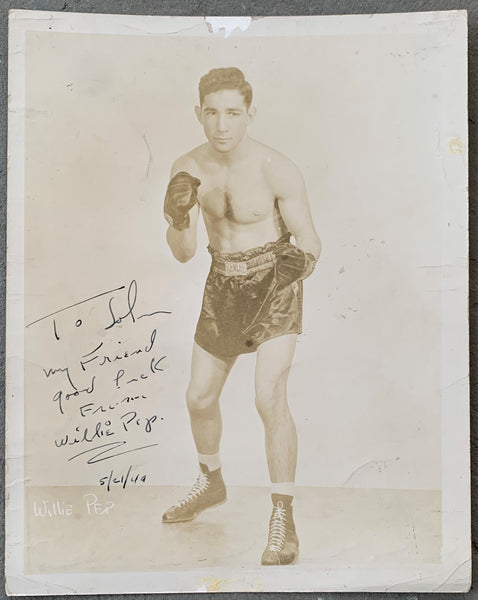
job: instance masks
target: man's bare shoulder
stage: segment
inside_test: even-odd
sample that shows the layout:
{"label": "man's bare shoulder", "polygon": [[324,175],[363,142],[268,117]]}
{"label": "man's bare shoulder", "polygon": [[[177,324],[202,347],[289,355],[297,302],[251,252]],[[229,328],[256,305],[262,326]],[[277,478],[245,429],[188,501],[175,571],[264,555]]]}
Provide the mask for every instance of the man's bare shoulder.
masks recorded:
{"label": "man's bare shoulder", "polygon": [[204,155],[206,144],[197,147],[175,160],[171,169],[171,177],[179,172],[184,171],[196,177],[199,177],[201,169],[200,170],[201,159]]}
{"label": "man's bare shoulder", "polygon": [[274,190],[279,196],[283,193],[287,193],[295,189],[300,189],[304,186],[304,182],[302,174],[298,166],[289,158],[280,152],[263,144],[258,143],[260,148],[262,167],[265,178]]}

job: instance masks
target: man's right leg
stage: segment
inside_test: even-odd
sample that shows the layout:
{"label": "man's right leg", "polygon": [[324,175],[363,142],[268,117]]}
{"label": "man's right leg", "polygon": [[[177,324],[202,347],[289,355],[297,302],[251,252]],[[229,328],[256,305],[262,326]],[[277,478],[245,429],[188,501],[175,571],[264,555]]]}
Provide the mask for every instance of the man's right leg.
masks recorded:
{"label": "man's right leg", "polygon": [[197,516],[202,510],[224,502],[226,498],[225,486],[221,474],[219,458],[219,449],[222,430],[222,421],[219,403],[220,395],[228,375],[237,357],[225,358],[219,358],[210,354],[194,342],[193,349],[191,371],[191,378],[186,397],[190,418],[192,431],[199,457],[201,471],[196,482],[187,496],[171,507],[163,515],[162,522],[173,523],[191,520]]}
{"label": "man's right leg", "polygon": [[219,398],[228,375],[237,357],[223,358],[213,356],[194,342],[191,367],[191,378],[186,397],[190,418],[192,431],[196,447],[199,454],[212,455],[219,452],[220,441],[222,433],[222,420],[219,403]]}

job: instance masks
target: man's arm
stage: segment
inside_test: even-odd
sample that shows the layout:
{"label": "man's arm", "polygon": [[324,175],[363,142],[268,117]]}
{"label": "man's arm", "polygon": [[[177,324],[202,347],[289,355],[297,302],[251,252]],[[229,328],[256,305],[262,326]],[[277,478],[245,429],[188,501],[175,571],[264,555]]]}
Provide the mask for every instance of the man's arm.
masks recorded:
{"label": "man's arm", "polygon": [[310,253],[317,261],[321,252],[321,242],[313,223],[303,178],[301,173],[295,164],[287,158],[281,156],[272,160],[268,166],[268,179],[275,195],[278,200],[278,205],[281,216],[288,229],[295,239],[297,247],[305,253]]}
{"label": "man's arm", "polygon": [[[186,262],[192,258],[195,254],[197,246],[197,225],[199,214],[199,206],[197,202],[188,212],[189,218],[189,226],[182,229],[176,228],[173,223],[170,223],[166,236],[167,242],[175,258],[182,263]],[[197,170],[195,161],[190,156],[184,156],[175,161],[172,166],[170,175],[171,179],[179,173],[183,172],[193,176]]]}

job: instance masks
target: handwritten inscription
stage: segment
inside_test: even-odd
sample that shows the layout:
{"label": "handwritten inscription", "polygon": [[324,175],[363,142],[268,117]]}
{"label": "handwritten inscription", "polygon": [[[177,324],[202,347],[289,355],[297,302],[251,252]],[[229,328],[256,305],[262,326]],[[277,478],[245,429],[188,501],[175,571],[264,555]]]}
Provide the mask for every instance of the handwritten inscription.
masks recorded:
{"label": "handwritten inscription", "polygon": [[40,501],[34,501],[33,506],[33,510],[34,516],[43,518],[48,517],[50,518],[55,517],[68,517],[73,515],[73,505],[59,499],[53,500],[48,500],[44,499]]}
{"label": "handwritten inscription", "polygon": [[[45,519],[70,517],[74,516],[78,512],[72,503],[69,503],[64,500],[58,498],[56,499],[44,499],[34,500],[33,505],[33,517]],[[83,506],[80,507],[80,512],[86,512],[87,516],[104,515],[108,515],[116,505],[111,501],[100,501],[96,494],[90,493],[83,496]]]}
{"label": "handwritten inscription", "polygon": [[104,515],[108,514],[115,507],[115,503],[111,501],[104,502],[100,502],[95,494],[85,494],[86,506],[88,515]]}
{"label": "handwritten inscription", "polygon": [[[56,364],[41,364],[44,390],[39,390],[51,404],[55,421],[51,443],[58,453],[59,462],[83,461],[89,465],[111,460],[157,446],[163,417],[160,413],[157,392],[162,375],[167,369],[167,353],[161,342],[161,327],[172,312],[159,307],[148,311],[141,300],[138,283],[133,279],[128,286],[122,286],[96,295],[53,312],[28,324],[27,328],[43,323],[42,331],[51,347],[47,355],[57,357],[48,361]],[[146,481],[146,475],[134,470],[132,465],[116,465],[98,480],[100,486],[125,488]],[[34,516],[67,516],[69,508],[55,502],[43,501],[34,505]],[[87,500],[89,514],[105,514],[113,508],[94,497]]]}

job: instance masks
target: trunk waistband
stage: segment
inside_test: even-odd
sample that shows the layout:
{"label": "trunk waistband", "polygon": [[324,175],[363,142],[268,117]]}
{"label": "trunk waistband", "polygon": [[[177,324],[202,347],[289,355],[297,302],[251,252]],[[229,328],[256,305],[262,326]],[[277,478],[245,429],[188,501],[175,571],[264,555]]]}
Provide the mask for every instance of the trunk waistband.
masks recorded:
{"label": "trunk waistband", "polygon": [[271,252],[266,253],[252,258],[246,261],[230,261],[219,258],[214,258],[212,264],[212,268],[214,271],[227,276],[237,276],[248,275],[272,267],[275,263],[275,253]]}
{"label": "trunk waistband", "polygon": [[212,270],[226,276],[243,276],[263,270],[271,268],[276,263],[276,252],[279,247],[290,243],[290,233],[286,233],[274,242],[269,242],[263,246],[250,249],[244,252],[228,253],[223,253],[214,248],[209,245],[208,248],[212,258]]}

